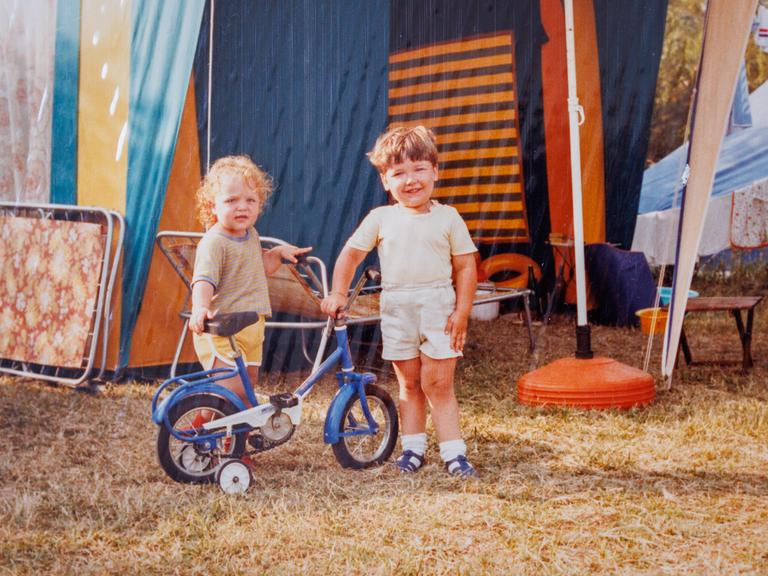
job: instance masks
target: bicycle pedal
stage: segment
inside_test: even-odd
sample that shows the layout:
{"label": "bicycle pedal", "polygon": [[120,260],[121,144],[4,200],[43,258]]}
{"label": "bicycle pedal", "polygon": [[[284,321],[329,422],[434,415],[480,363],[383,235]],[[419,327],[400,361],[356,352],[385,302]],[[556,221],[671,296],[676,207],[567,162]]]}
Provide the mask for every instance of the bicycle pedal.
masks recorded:
{"label": "bicycle pedal", "polygon": [[264,449],[264,440],[262,436],[257,434],[250,434],[247,439],[248,444],[256,451],[260,451]]}
{"label": "bicycle pedal", "polygon": [[280,394],[271,395],[269,398],[271,404],[277,408],[282,409],[289,408],[298,405],[299,398],[292,393],[289,392],[279,393]]}

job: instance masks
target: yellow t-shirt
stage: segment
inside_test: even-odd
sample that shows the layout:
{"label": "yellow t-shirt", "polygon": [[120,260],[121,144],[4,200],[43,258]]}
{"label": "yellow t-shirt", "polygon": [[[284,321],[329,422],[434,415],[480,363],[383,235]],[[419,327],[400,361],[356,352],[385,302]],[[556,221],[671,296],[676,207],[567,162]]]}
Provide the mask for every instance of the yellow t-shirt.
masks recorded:
{"label": "yellow t-shirt", "polygon": [[453,270],[451,257],[477,252],[465,223],[454,207],[433,202],[428,213],[415,213],[398,204],[376,208],[370,212],[347,242],[347,246],[367,252],[377,246],[381,268],[383,287],[432,285],[451,281]]}
{"label": "yellow t-shirt", "polygon": [[254,311],[266,316],[271,316],[271,309],[267,283],[262,256],[262,249],[258,233],[253,227],[243,238],[229,236],[215,229],[209,230],[200,241],[197,247],[192,284],[201,281],[209,282],[214,288],[214,296],[210,307],[223,313]]}

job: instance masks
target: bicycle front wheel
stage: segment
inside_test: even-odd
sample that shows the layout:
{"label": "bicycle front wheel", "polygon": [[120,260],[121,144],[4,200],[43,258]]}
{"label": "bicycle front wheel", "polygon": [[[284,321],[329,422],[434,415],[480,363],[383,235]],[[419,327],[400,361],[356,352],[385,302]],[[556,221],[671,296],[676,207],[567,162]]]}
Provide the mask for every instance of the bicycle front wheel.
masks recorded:
{"label": "bicycle front wheel", "polygon": [[398,416],[395,404],[388,392],[379,386],[368,384],[365,388],[366,404],[378,427],[376,433],[369,431],[368,420],[365,416],[359,394],[355,393],[347,402],[344,408],[339,431],[342,435],[337,443],[332,445],[334,455],[343,468],[362,469],[381,464],[390,457],[396,444],[398,431]]}

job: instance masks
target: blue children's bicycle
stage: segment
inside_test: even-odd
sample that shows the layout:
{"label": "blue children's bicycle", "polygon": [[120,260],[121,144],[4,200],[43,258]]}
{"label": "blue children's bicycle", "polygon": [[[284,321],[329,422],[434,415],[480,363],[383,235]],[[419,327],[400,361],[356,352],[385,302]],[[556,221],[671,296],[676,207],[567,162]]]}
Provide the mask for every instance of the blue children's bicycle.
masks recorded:
{"label": "blue children's bicycle", "polygon": [[[259,397],[255,392],[245,365],[232,336],[259,319],[258,312],[220,314],[206,325],[206,332],[230,338],[236,367],[207,370],[171,378],[159,387],[152,400],[152,419],[160,427],[157,438],[157,454],[162,468],[175,482],[208,483],[216,481],[225,493],[244,493],[252,481],[251,470],[247,463],[252,455],[271,449],[288,441],[301,421],[303,400],[322,377],[339,363],[342,369],[336,373],[339,388],[327,411],[324,427],[324,441],[332,446],[335,457],[343,467],[357,469],[379,465],[390,457],[397,441],[398,419],[396,406],[388,392],[376,384],[376,375],[355,372],[349,349],[346,323],[343,312],[334,322],[337,346],[324,362],[294,391]],[[236,375],[240,377],[252,407],[248,407],[237,395],[216,382]],[[349,299],[350,305],[360,292],[366,280],[363,274]]]}

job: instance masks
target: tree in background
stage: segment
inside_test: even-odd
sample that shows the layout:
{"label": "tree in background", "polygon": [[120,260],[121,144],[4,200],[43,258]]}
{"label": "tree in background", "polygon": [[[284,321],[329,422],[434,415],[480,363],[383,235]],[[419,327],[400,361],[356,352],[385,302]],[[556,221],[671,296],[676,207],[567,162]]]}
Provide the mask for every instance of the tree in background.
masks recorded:
{"label": "tree in background", "polygon": [[[666,20],[665,36],[655,97],[647,162],[648,166],[661,159],[682,144],[685,138],[694,82],[700,56],[706,0],[670,0]],[[748,82],[750,91],[761,85],[768,77],[768,55],[755,45],[751,34],[745,57]]]}
{"label": "tree in background", "polygon": [[[748,44],[745,57],[747,78],[750,92],[752,92],[768,80],[768,52],[765,52],[755,44],[754,37],[752,33]],[[768,0],[760,2],[768,8]]]}

